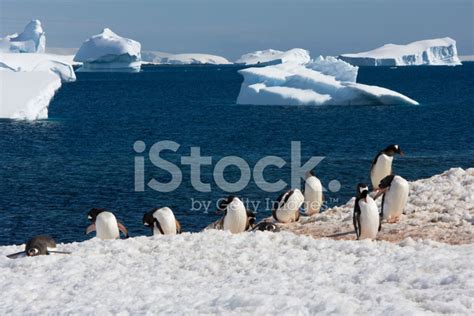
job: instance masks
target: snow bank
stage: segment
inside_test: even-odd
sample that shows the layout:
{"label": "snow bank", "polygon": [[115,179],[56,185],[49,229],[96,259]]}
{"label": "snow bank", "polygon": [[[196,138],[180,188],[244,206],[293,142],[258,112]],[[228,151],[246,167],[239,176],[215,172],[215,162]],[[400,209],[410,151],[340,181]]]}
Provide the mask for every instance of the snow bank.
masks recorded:
{"label": "snow bank", "polygon": [[193,53],[185,54],[173,54],[161,52],[146,51],[142,53],[142,60],[144,63],[157,64],[172,64],[176,65],[197,64],[206,64],[215,65],[232,64],[225,58],[220,56],[207,54],[197,54]]}
{"label": "snow bank", "polygon": [[290,62],[298,64],[307,64],[310,60],[310,56],[308,51],[303,49],[298,48],[294,48],[287,51],[282,51],[270,49],[248,53],[243,55],[237,60],[234,62],[237,64],[254,65],[258,64],[265,65],[271,65],[283,63]]}
{"label": "snow bank", "polygon": [[397,92],[380,87],[360,84],[355,82],[358,68],[350,65],[345,62],[331,57],[325,58],[321,57],[305,65],[301,65],[289,62],[276,65],[243,69],[238,72],[245,77],[236,104],[275,105],[379,105],[402,104],[418,104],[417,102]]}
{"label": "snow bank", "polygon": [[1,314],[104,314],[108,313],[153,314],[319,314],[394,314],[445,313],[468,314],[472,311],[472,260],[474,253],[474,245],[453,246],[431,242],[415,242],[409,239],[398,245],[384,242],[319,240],[287,233],[243,233],[234,235],[221,231],[208,231],[201,233],[170,236],[138,237],[125,240],[103,241],[95,238],[85,242],[59,245],[58,250],[72,251],[72,255],[51,255],[10,260],[4,255],[23,250],[20,246],[0,247]]}
{"label": "snow bank", "polygon": [[110,71],[119,72],[139,72],[141,63],[141,44],[131,39],[120,37],[109,29],[105,28],[102,33],[93,36],[86,40],[79,49],[74,57],[74,61],[81,62],[84,64],[78,71],[91,72]]}
{"label": "snow bank", "polygon": [[[399,222],[394,224],[384,223],[377,239],[396,242],[408,238],[419,238],[454,244],[474,243],[474,167],[464,170],[460,168],[453,168],[443,173],[426,179],[410,182],[410,192],[406,209]],[[310,235],[317,238],[328,237],[339,239],[355,239],[352,221],[352,215],[354,203],[354,198],[342,206],[335,207],[310,218],[303,218],[300,223],[280,226],[281,228],[300,234]],[[381,197],[377,202],[380,210]]]}
{"label": "snow bank", "polygon": [[0,53],[0,118],[19,119],[35,120],[36,119],[44,119],[48,117],[48,106],[55,93],[61,86],[61,82],[73,82],[76,78],[72,66],[56,55],[46,54],[30,54]]}
{"label": "snow bank", "polygon": [[400,66],[423,65],[460,65],[461,63],[457,54],[456,41],[448,37],[444,38],[417,41],[406,45],[387,44],[383,46],[373,50],[360,53],[350,54],[343,54],[338,57],[354,65],[363,66]]}
{"label": "snow bank", "polygon": [[18,35],[18,34],[9,35],[2,39],[0,39],[0,51],[18,53],[45,53],[45,40],[46,42],[45,34],[42,28],[40,20],[31,20],[26,26],[23,32]]}

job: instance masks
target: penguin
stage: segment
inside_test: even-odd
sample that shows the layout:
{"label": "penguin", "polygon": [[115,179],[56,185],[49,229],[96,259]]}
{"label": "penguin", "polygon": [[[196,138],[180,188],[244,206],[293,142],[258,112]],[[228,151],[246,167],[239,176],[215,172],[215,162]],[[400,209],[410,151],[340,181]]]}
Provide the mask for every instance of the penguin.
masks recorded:
{"label": "penguin", "polygon": [[52,253],[67,254],[71,254],[70,252],[56,251],[56,242],[52,237],[43,235],[41,236],[36,236],[27,241],[24,251],[9,255],[6,257],[13,259],[17,258],[21,256],[29,256],[48,255]]}
{"label": "penguin", "polygon": [[304,197],[299,189],[294,189],[288,191],[281,194],[274,203],[272,211],[272,215],[275,220],[282,223],[286,223],[295,222],[299,220],[300,214],[300,209],[304,201]]}
{"label": "penguin", "polygon": [[88,214],[88,218],[92,223],[86,230],[86,235],[96,230],[96,236],[101,239],[120,239],[120,231],[125,235],[125,239],[129,237],[127,229],[122,223],[118,222],[114,214],[104,209],[92,208]]}
{"label": "penguin", "polygon": [[377,232],[381,230],[381,218],[379,213],[378,208],[374,200],[368,194],[369,192],[367,184],[359,183],[357,186],[356,200],[355,201],[353,215],[353,221],[355,232],[356,232],[357,240],[362,239],[376,239]]}
{"label": "penguin", "polygon": [[392,165],[393,157],[396,153],[404,157],[404,152],[400,149],[399,145],[394,144],[388,146],[377,154],[377,156],[373,159],[370,172],[370,176],[373,188],[376,189],[383,178],[391,174],[392,174]]}
{"label": "penguin", "polygon": [[232,233],[238,233],[246,231],[252,228],[255,222],[256,217],[254,213],[246,209],[242,201],[238,197],[230,195],[226,198],[221,200],[218,205],[218,212],[223,212],[224,216],[219,220],[207,227],[210,228],[225,230],[229,231]]}
{"label": "penguin", "polygon": [[173,235],[181,233],[181,226],[179,222],[175,217],[173,211],[168,207],[162,207],[164,208],[154,209],[144,214],[143,219],[143,225],[151,228],[153,235]]}
{"label": "penguin", "polygon": [[280,228],[274,223],[266,221],[263,221],[253,227],[252,231],[262,231],[279,232],[280,230]]}
{"label": "penguin", "polygon": [[383,195],[381,206],[381,217],[389,223],[394,223],[398,221],[407,203],[409,192],[409,186],[408,181],[400,176],[396,175],[389,175],[381,180],[376,191],[377,193],[374,199],[378,198],[381,195]]}
{"label": "penguin", "polygon": [[311,216],[315,214],[319,213],[324,200],[323,189],[321,182],[315,175],[314,171],[311,171],[306,174],[304,194],[304,207],[306,216]]}

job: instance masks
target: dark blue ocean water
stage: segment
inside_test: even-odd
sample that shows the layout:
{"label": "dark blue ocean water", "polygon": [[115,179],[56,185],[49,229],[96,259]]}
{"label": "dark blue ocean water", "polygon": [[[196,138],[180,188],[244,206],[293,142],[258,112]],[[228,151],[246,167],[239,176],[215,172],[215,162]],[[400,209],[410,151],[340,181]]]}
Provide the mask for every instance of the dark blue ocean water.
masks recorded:
{"label": "dark blue ocean water", "polygon": [[[141,223],[143,213],[154,207],[170,206],[186,231],[198,231],[219,217],[215,213],[192,210],[191,198],[213,202],[227,194],[217,188],[212,177],[213,168],[220,157],[231,155],[242,157],[252,166],[265,155],[279,156],[290,162],[290,141],[301,141],[303,163],[311,156],[325,156],[316,171],[326,187],[331,180],[339,180],[342,186],[340,191],[325,193],[330,204],[342,204],[352,196],[356,183],[367,180],[372,157],[389,143],[398,143],[406,153],[405,157],[395,159],[394,171],[410,180],[431,176],[453,167],[470,167],[474,165],[473,135],[474,109],[474,63],[467,63],[461,67],[360,68],[358,81],[394,89],[420,102],[421,106],[327,106],[323,107],[283,106],[247,106],[235,105],[242,78],[237,72],[238,67],[148,67],[138,74],[108,74],[78,73],[76,82],[63,85],[50,105],[49,120],[34,122],[0,121],[0,244],[21,243],[34,234],[50,234],[62,242],[77,241],[92,237],[83,235],[87,224],[86,213],[92,207],[110,208],[130,230],[132,236],[150,234]],[[144,192],[134,192],[134,158],[141,156],[132,149],[137,139],[146,142],[145,158],[150,146],[157,141],[172,140],[182,145],[176,153],[169,152],[163,157],[178,163],[182,155],[189,155],[191,146],[200,146],[202,156],[213,156],[213,165],[202,167],[202,181],[212,184],[212,193],[196,192],[190,184],[188,166],[183,167],[183,182],[178,189],[170,193],[160,193],[147,188]],[[279,194],[260,191],[252,180],[239,196],[264,203],[258,207],[258,217],[268,216],[265,199],[275,199]],[[268,168],[265,173],[268,181],[289,180],[289,165],[281,168]],[[168,180],[170,175],[154,166],[146,158],[145,179]],[[226,175],[230,181],[240,176],[237,168],[229,168]]]}

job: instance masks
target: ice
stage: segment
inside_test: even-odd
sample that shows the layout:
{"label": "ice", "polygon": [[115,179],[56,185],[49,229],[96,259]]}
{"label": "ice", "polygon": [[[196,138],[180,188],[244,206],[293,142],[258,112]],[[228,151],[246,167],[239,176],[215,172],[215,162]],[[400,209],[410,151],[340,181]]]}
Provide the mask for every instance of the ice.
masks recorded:
{"label": "ice", "polygon": [[257,51],[242,55],[239,59],[235,61],[236,64],[255,65],[259,64],[262,65],[271,65],[289,62],[300,64],[307,64],[310,60],[310,56],[308,51],[300,48],[295,48],[287,51],[282,51],[270,49],[265,50],[261,51]]}
{"label": "ice", "polygon": [[72,66],[67,63],[67,58],[49,54],[32,54],[0,53],[0,118],[33,120],[40,119],[44,119],[48,117],[48,106],[55,93],[61,86],[61,82],[73,82],[76,78]]}
{"label": "ice", "polygon": [[131,39],[121,37],[113,32],[109,29],[105,28],[102,33],[93,36],[86,40],[79,49],[74,57],[74,61],[81,62],[84,64],[78,71],[91,72],[136,72],[140,71],[141,61],[141,44]]}
{"label": "ice", "polygon": [[228,64],[232,64],[225,58],[220,56],[207,54],[198,54],[194,53],[184,54],[174,54],[162,52],[154,51],[143,51],[142,54],[142,59],[143,63],[158,64],[172,64],[176,65],[197,64],[223,65]]}
{"label": "ice", "polygon": [[21,53],[45,53],[45,43],[46,41],[45,34],[42,28],[40,20],[31,20],[26,26],[23,32],[18,35],[17,34],[9,35],[2,39],[0,39],[0,51],[6,52]]}
{"label": "ice", "polygon": [[462,65],[457,54],[456,41],[448,37],[443,38],[417,41],[404,45],[387,44],[373,50],[360,53],[348,54],[343,54],[338,57],[354,65],[363,66],[401,66],[424,65]]}
{"label": "ice", "polygon": [[321,57],[305,65],[296,64],[291,62],[263,67],[246,68],[239,71],[244,78],[236,104],[273,105],[368,105],[419,104],[415,101],[397,92],[382,87],[360,84],[355,82],[358,68],[331,57],[325,59]]}

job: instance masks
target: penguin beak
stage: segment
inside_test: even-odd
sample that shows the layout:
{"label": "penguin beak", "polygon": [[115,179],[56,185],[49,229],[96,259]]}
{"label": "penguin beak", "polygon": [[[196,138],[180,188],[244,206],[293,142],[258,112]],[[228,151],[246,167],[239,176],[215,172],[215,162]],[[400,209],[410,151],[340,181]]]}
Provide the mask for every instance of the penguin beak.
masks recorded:
{"label": "penguin beak", "polygon": [[96,226],[94,222],[93,224],[89,225],[86,230],[86,235],[96,230]]}
{"label": "penguin beak", "polygon": [[400,156],[405,156],[405,154],[401,149],[399,152]]}
{"label": "penguin beak", "polygon": [[388,188],[380,189],[382,188],[378,188],[373,191],[376,192],[376,194],[373,199],[375,200],[385,193],[386,192]]}

